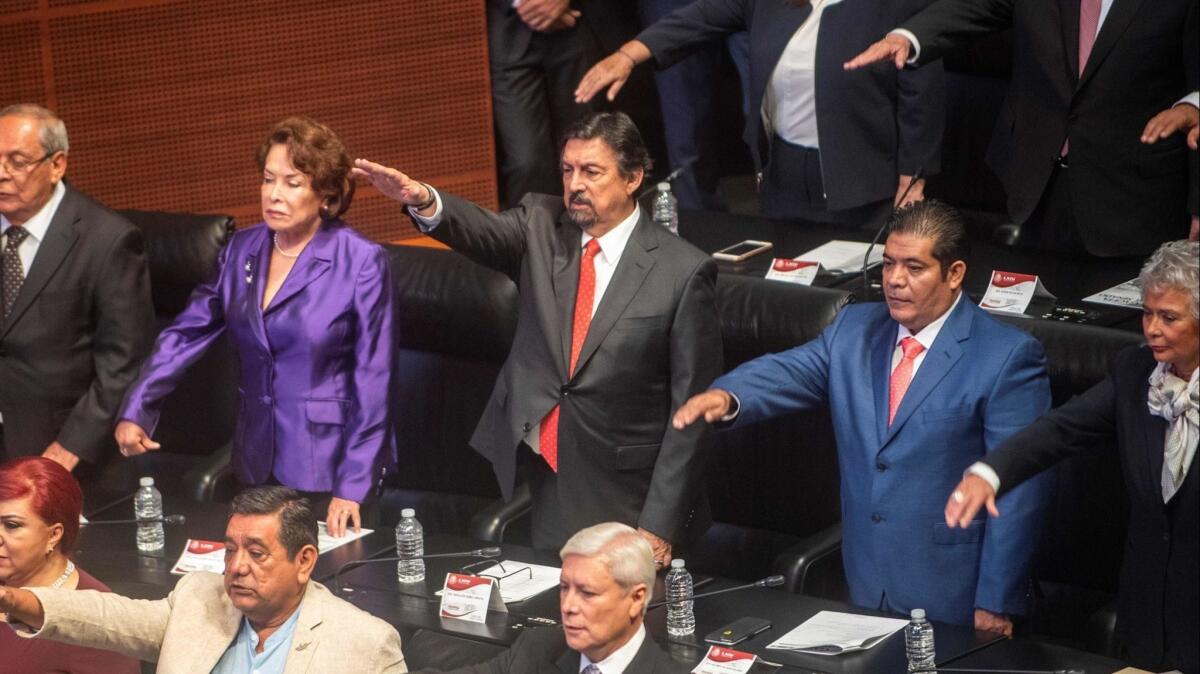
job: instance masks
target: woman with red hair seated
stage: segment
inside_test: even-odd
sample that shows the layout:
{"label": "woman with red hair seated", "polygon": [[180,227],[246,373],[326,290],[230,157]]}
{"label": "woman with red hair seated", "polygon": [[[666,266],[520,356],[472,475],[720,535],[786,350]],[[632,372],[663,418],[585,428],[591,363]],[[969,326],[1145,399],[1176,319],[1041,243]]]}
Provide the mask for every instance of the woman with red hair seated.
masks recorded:
{"label": "woman with red hair seated", "polygon": [[[71,473],[55,462],[41,457],[23,457],[0,464],[0,585],[19,587],[43,587],[108,590],[102,583],[74,565],[69,558],[78,535],[83,498],[80,486]],[[41,674],[47,672],[65,672],[69,674],[137,674],[141,667],[136,660],[110,652],[37,640],[22,639],[5,626],[0,626],[0,674]]]}

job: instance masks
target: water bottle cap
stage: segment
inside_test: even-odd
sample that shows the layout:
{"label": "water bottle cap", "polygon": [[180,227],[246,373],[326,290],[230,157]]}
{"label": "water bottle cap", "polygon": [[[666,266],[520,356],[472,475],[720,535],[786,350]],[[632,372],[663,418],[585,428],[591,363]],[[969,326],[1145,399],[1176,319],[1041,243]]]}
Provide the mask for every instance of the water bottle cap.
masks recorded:
{"label": "water bottle cap", "polygon": [[405,518],[410,518],[415,517],[415,509],[411,508],[404,508],[401,512],[401,516]]}
{"label": "water bottle cap", "polygon": [[142,487],[147,487],[154,486],[155,482],[153,477],[141,477],[138,484]]}
{"label": "water bottle cap", "polygon": [[680,569],[684,568],[685,564],[685,560],[681,558],[674,558],[671,562],[671,566],[674,570],[676,568]]}
{"label": "water bottle cap", "polygon": [[926,615],[925,610],[920,608],[916,608],[911,611],[911,618],[916,621],[923,621],[926,619]]}
{"label": "water bottle cap", "polygon": [[660,191],[664,191],[668,192],[671,190],[671,186],[669,182],[663,182],[657,183],[657,189]]}

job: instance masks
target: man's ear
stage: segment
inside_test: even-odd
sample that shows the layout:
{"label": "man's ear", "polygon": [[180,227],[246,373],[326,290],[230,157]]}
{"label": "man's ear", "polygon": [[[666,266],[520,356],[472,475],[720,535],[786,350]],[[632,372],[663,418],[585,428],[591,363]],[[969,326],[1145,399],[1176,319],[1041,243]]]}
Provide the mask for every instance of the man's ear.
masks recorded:
{"label": "man's ear", "polygon": [[650,598],[647,585],[643,583],[637,585],[630,590],[631,601],[629,617],[631,623],[635,622],[639,619],[643,617],[646,611],[645,606]]}
{"label": "man's ear", "polygon": [[962,260],[957,260],[950,265],[948,272],[947,279],[952,289],[957,290],[961,287],[965,279],[966,267],[966,263]]}
{"label": "man's ear", "polygon": [[645,175],[644,169],[640,168],[636,168],[626,179],[626,190],[627,196],[631,196],[635,194],[640,187],[644,179]]}
{"label": "man's ear", "polygon": [[310,578],[316,563],[318,556],[318,551],[316,547],[310,544],[305,546],[298,552],[296,557],[298,578],[301,584],[307,583]]}

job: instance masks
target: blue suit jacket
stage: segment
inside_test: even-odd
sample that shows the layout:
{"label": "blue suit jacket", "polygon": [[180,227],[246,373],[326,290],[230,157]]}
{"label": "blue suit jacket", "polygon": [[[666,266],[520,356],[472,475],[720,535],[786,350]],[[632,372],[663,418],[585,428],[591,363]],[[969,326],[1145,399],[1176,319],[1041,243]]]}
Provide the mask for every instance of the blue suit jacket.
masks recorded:
{"label": "blue suit jacket", "polygon": [[818,338],[802,346],[746,363],[712,384],[737,396],[741,405],[735,426],[829,403],[838,444],[842,497],[843,559],[853,602],[863,606],[878,608],[886,595],[886,605],[897,612],[923,607],[932,619],[971,625],[975,606],[1004,614],[1024,613],[1026,582],[1040,522],[1049,497],[1049,475],[1033,480],[1007,494],[999,505],[1005,517],[994,520],[978,519],[966,529],[948,529],[943,514],[945,502],[966,468],[1049,409],[1050,393],[1041,344],[1019,329],[999,323],[964,298],[951,313],[913,379],[890,428],[886,422],[891,361],[898,327],[883,303],[849,306]]}

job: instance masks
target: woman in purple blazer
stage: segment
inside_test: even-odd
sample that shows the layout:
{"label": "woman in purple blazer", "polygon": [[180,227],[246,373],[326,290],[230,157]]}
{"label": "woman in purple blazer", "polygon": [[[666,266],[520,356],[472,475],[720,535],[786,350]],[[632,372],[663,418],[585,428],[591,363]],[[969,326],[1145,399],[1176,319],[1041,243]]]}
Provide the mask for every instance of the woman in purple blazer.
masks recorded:
{"label": "woman in purple blazer", "polygon": [[159,337],[138,378],[126,395],[115,434],[123,454],[129,456],[160,448],[151,438],[164,401],[185,371],[226,330],[240,359],[239,414],[233,442],[232,462],[236,478],[247,486],[275,482],[301,491],[330,494],[327,517],[329,532],[340,537],[349,525],[361,526],[360,505],[371,495],[384,469],[395,465],[395,446],[391,415],[395,305],[387,256],[382,247],[365,239],[339,219],[351,203],[354,187],[350,174],[351,162],[343,144],[329,128],[308,118],[289,118],[275,126],[257,153],[262,176],[261,200],[264,222],[237,232],[219,256],[216,277],[196,288],[186,308]]}

